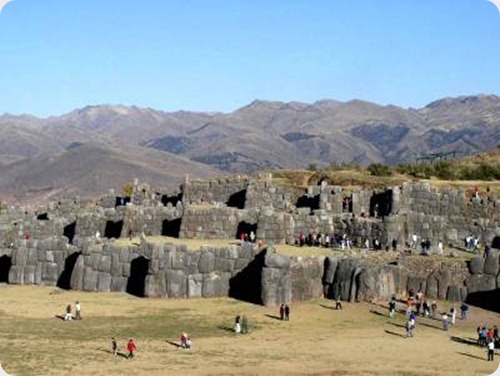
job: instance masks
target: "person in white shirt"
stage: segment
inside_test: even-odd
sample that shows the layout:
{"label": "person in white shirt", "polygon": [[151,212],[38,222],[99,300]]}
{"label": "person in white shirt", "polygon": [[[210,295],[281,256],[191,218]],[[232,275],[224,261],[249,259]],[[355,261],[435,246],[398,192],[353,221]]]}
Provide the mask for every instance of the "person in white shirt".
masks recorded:
{"label": "person in white shirt", "polygon": [[488,361],[494,361],[494,352],[495,346],[494,341],[490,341],[487,345],[488,355]]}
{"label": "person in white shirt", "polygon": [[438,246],[438,253],[439,255],[443,255],[444,251],[444,247],[442,241],[439,241]]}
{"label": "person in white shirt", "polygon": [[80,320],[81,318],[81,306],[79,302],[80,301],[76,301],[75,306],[75,318],[76,320]]}

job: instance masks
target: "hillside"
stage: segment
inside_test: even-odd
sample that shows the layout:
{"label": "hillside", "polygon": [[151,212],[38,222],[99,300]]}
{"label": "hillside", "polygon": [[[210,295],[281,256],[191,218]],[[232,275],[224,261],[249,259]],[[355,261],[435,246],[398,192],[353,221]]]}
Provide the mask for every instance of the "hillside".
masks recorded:
{"label": "hillside", "polygon": [[[420,156],[438,152],[455,151],[457,156],[476,154],[493,148],[500,143],[500,97],[493,95],[478,95],[438,100],[420,109],[407,109],[392,105],[385,106],[358,100],[344,102],[325,100],[312,103],[255,101],[231,113],[202,113],[182,111],[168,113],[152,109],[114,105],[90,106],[59,116],[42,119],[27,115],[18,116],[8,115],[0,116],[0,194],[9,196],[66,189],[88,195],[126,179],[138,177],[165,185],[178,184],[185,173],[203,177],[229,172],[251,173],[265,168],[302,169],[313,164],[320,167],[349,162],[364,165],[375,163],[393,164],[413,161]],[[72,146],[81,144],[97,148],[93,151],[67,150]]]}

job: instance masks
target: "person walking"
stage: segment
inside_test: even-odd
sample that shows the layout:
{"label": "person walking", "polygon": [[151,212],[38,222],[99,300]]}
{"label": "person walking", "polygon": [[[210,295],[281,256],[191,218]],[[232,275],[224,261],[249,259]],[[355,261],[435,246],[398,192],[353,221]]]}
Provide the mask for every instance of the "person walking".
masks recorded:
{"label": "person walking", "polygon": [[75,319],[77,320],[81,320],[81,306],[79,302],[80,301],[76,301],[75,306]]}
{"label": "person walking", "polygon": [[412,320],[408,320],[406,323],[405,327],[406,331],[406,337],[409,338],[409,337],[413,338],[414,336],[414,329],[415,325],[410,321]]}
{"label": "person walking", "polygon": [[127,345],[127,349],[129,353],[128,355],[128,359],[132,359],[134,356],[135,351],[137,350],[137,346],[136,342],[132,339],[130,339]]}
{"label": "person walking", "polygon": [[392,297],[391,301],[389,303],[389,316],[390,318],[394,318],[396,309],[396,302],[395,297]]}
{"label": "person walking", "polygon": [[282,303],[279,308],[280,319],[283,321],[285,317],[285,312],[284,303]]}
{"label": "person walking", "polygon": [[113,337],[111,338],[112,342],[111,342],[113,354],[115,357],[118,353],[118,344],[115,338]]}
{"label": "person walking", "polygon": [[449,329],[449,320],[448,316],[446,312],[444,312],[442,316],[442,320],[443,328],[444,331],[448,331]]}
{"label": "person walking", "polygon": [[288,304],[285,304],[284,311],[284,317],[285,321],[289,321],[290,315],[290,308]]}
{"label": "person walking", "polygon": [[456,310],[454,306],[452,306],[451,310],[450,308],[451,324],[454,325],[455,325],[456,319]]}
{"label": "person walking", "polygon": [[493,341],[489,341],[487,345],[487,349],[488,361],[494,361],[494,353],[495,345]]}

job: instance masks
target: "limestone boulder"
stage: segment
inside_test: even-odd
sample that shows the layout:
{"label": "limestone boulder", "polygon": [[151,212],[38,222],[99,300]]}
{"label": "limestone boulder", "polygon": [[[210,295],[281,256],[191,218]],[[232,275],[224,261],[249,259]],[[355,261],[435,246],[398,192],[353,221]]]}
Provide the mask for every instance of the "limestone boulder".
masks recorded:
{"label": "limestone boulder", "polygon": [[198,269],[200,273],[210,273],[214,272],[215,268],[215,257],[213,253],[205,251],[206,252],[201,252],[200,258],[198,266]]}
{"label": "limestone boulder", "polygon": [[291,302],[292,296],[292,287],[290,271],[286,269],[270,268],[264,267],[262,271],[261,288],[261,296],[262,304],[269,306],[276,306],[284,302]]}
{"label": "limestone boulder", "polygon": [[70,278],[70,286],[72,290],[83,290],[84,267],[84,256],[80,255],[79,255],[75,263],[72,274]]}
{"label": "limestone boulder", "polygon": [[459,302],[462,300],[461,293],[461,286],[456,285],[452,285],[448,287],[448,289],[446,299],[447,300],[453,302]]}
{"label": "limestone boulder", "polygon": [[283,255],[275,253],[268,253],[265,257],[265,266],[269,268],[280,269],[289,269],[291,264],[291,260],[290,257]]}
{"label": "limestone boulder", "polygon": [[342,300],[347,301],[350,299],[351,291],[351,287],[353,280],[354,273],[359,266],[360,263],[359,260],[353,259],[344,259],[340,260],[335,275],[332,288],[333,296],[334,299],[339,298]]}
{"label": "limestone boulder", "polygon": [[335,275],[338,265],[338,259],[330,256],[325,258],[324,263],[324,272],[323,277],[322,279],[324,284],[332,284],[334,280]]}
{"label": "limestone boulder", "polygon": [[494,250],[490,250],[490,251],[484,262],[484,273],[492,275],[497,276],[500,270],[500,260],[499,258],[500,254],[498,251]]}
{"label": "limestone boulder", "polygon": [[203,274],[192,274],[188,276],[188,288],[187,297],[190,298],[195,298],[202,297],[203,278]]}
{"label": "limestone boulder", "polygon": [[479,256],[477,256],[470,261],[469,265],[469,269],[470,273],[474,275],[481,274],[484,272],[485,261],[483,257]]}
{"label": "limestone boulder", "polygon": [[185,272],[181,270],[167,270],[166,274],[167,286],[167,293],[168,297],[173,298],[185,298],[187,295],[187,278]]}
{"label": "limestone boulder", "polygon": [[477,292],[496,290],[496,277],[491,275],[485,274],[480,275],[471,275],[467,278],[465,282],[467,289],[468,294],[471,294]]}

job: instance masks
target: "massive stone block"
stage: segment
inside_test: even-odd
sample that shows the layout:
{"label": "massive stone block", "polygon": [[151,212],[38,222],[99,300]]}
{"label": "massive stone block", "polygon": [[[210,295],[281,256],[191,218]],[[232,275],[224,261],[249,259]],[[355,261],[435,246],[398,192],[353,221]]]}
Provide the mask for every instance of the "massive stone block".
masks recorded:
{"label": "massive stone block", "polygon": [[80,255],[79,255],[74,266],[72,274],[70,280],[70,288],[74,290],[81,290],[83,289],[84,267],[84,256]]}
{"label": "massive stone block", "polygon": [[103,272],[99,272],[98,275],[97,291],[102,292],[110,292],[111,290],[111,275],[108,273]]}
{"label": "massive stone block", "polygon": [[369,268],[364,268],[359,274],[356,279],[357,289],[356,300],[369,301],[378,298],[389,299],[398,292],[399,282],[395,276],[396,268],[392,267],[373,267]]}
{"label": "massive stone block", "polygon": [[324,268],[323,283],[326,284],[332,284],[334,280],[335,274],[338,266],[338,262],[337,258],[333,257],[326,257],[324,261]]}
{"label": "massive stone block", "polygon": [[484,265],[484,273],[492,275],[497,276],[500,270],[500,261],[499,257],[500,253],[498,251],[492,250],[491,250],[485,260]]}
{"label": "massive stone block", "polygon": [[188,292],[187,296],[190,298],[202,297],[203,278],[203,275],[201,274],[193,274],[188,276]]}
{"label": "massive stone block", "polygon": [[333,284],[333,299],[339,298],[342,300],[347,301],[350,299],[352,279],[356,270],[360,266],[360,261],[355,259],[344,259],[339,262],[338,267],[335,276]]}
{"label": "massive stone block", "polygon": [[290,272],[288,269],[281,269],[264,267],[262,271],[262,281],[261,290],[262,304],[269,306],[276,306],[282,303],[291,302],[292,298],[292,288]]}
{"label": "massive stone block", "polygon": [[167,270],[166,274],[167,286],[167,293],[168,297],[177,298],[185,298],[187,295],[187,278],[185,272],[181,270]]}
{"label": "massive stone block", "polygon": [[485,274],[480,275],[471,275],[467,278],[465,282],[467,289],[468,295],[476,292],[485,291],[496,290],[496,277],[491,275]]}
{"label": "massive stone block", "polygon": [[198,269],[200,273],[211,273],[214,271],[215,267],[215,257],[213,253],[209,252],[202,252],[200,258],[198,266]]}
{"label": "massive stone block", "polygon": [[469,270],[471,274],[482,274],[484,271],[484,267],[485,261],[483,257],[479,256],[477,256],[470,261],[469,266]]}
{"label": "massive stone block", "polygon": [[227,287],[223,286],[223,281],[219,272],[211,272],[203,275],[203,279],[202,294],[203,297],[219,297],[224,296],[223,292],[227,290]]}

